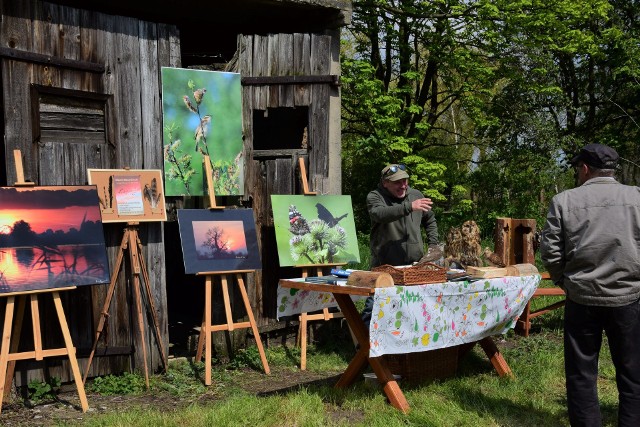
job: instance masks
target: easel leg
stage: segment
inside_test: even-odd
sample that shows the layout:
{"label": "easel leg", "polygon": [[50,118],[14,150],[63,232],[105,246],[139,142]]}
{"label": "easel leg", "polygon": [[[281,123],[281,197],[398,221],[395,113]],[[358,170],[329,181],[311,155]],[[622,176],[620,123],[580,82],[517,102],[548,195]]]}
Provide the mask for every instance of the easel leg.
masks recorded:
{"label": "easel leg", "polygon": [[255,339],[260,355],[265,374],[270,374],[270,369],[267,361],[266,356],[261,340],[255,319],[252,310],[246,289],[244,283],[242,276],[239,273],[237,276],[237,280],[247,313]]}
{"label": "easel leg", "polygon": [[[18,302],[16,314],[16,320],[13,327],[12,336],[16,338],[11,343],[10,350],[10,354],[18,352],[19,342],[19,338],[22,332],[22,322],[23,320],[26,302],[26,296],[22,295],[18,297]],[[12,386],[15,371],[16,361],[13,360],[8,362],[6,374],[6,379],[4,384],[5,390],[10,390]],[[8,394],[5,394],[4,398],[8,401]]]}
{"label": "easel leg", "polygon": [[308,338],[307,334],[308,324],[308,312],[303,312],[299,317],[299,338],[301,354],[300,357],[300,370],[306,370],[306,364],[307,342]]}
{"label": "easel leg", "polygon": [[196,354],[194,362],[199,362],[202,358],[202,354],[204,350],[204,346],[206,337],[205,338],[206,324],[206,310],[203,314],[199,336],[197,346]]}
{"label": "easel leg", "polygon": [[[300,370],[306,370],[306,364],[307,342],[308,338],[307,334],[308,326],[308,312],[302,312],[299,317],[299,328],[297,342],[300,348]],[[301,276],[304,278],[308,277],[310,271],[306,268],[302,268]],[[316,270],[316,276],[322,275],[322,270],[319,266]],[[302,162],[300,167],[304,167],[304,163]],[[305,178],[302,180],[306,180],[306,176]]]}
{"label": "easel leg", "polygon": [[115,290],[116,284],[122,263],[125,249],[126,249],[128,240],[128,230],[125,230],[119,252],[118,253],[116,263],[112,275],[103,307],[101,313],[94,342],[87,363],[83,380],[85,384],[89,373],[92,361],[102,332],[105,324],[106,319],[109,315],[108,313]]}
{"label": "easel leg", "polygon": [[149,376],[147,358],[147,353],[145,336],[144,331],[144,321],[142,311],[141,303],[140,284],[139,278],[136,274],[134,277],[134,296],[137,314],[139,336],[143,354],[143,361],[145,376],[145,380],[146,388],[149,389]]}
{"label": "easel leg", "polygon": [[64,339],[70,362],[73,374],[81,404],[82,411],[86,412],[88,408],[88,404],[77,360],[76,355],[76,350],[73,345],[68,326],[58,291],[52,294],[60,325]]}
{"label": "easel leg", "polygon": [[[143,256],[139,256],[139,260],[143,277],[145,284],[146,293],[149,304],[157,340],[165,372],[167,369],[167,359],[159,327],[159,323],[157,317],[154,300],[151,290],[148,272]],[[137,239],[138,247],[138,254],[142,254],[142,245],[139,239]]]}
{"label": "easel leg", "polygon": [[228,288],[227,275],[221,275],[220,280],[221,278],[221,283],[224,305],[225,309],[225,313],[227,324],[227,330],[232,332],[235,328],[232,315],[231,308],[229,292]]}
{"label": "easel leg", "polygon": [[137,238],[137,232],[135,228],[128,228],[128,245],[133,283],[133,296],[135,300],[138,324],[139,339],[142,350],[142,354],[145,377],[146,388],[149,389],[149,379],[146,342],[145,337],[144,321],[142,309],[140,286],[140,276],[141,272],[140,255],[138,251]]}
{"label": "easel leg", "polygon": [[212,338],[211,324],[212,292],[212,277],[207,274],[205,281],[205,321],[202,330],[204,330],[205,352],[205,385],[211,385],[211,368],[212,346],[211,340]]}
{"label": "easel leg", "polygon": [[7,299],[2,339],[0,354],[0,413],[2,408],[1,404],[4,398],[5,386],[10,345],[11,343],[11,332],[14,310],[15,297],[10,295]]}

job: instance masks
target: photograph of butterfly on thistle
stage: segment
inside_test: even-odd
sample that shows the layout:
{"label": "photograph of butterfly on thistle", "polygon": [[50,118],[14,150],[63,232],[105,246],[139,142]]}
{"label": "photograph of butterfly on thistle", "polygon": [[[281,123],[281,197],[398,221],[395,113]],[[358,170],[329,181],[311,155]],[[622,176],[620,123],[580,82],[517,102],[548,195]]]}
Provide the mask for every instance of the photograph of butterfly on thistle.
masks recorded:
{"label": "photograph of butterfly on thistle", "polygon": [[88,184],[97,186],[98,199],[103,223],[116,222],[126,222],[167,221],[167,216],[163,192],[162,171],[154,169],[145,170],[133,169],[88,169]]}
{"label": "photograph of butterfly on thistle", "polygon": [[208,189],[203,160],[208,157],[211,166],[214,192],[216,196],[231,195],[242,195],[244,186],[244,165],[242,159],[242,115],[240,74],[234,73],[162,67],[163,130],[163,148],[166,191],[166,196],[205,196]]}
{"label": "photograph of butterfly on thistle", "polygon": [[360,261],[351,197],[347,195],[322,195],[316,196],[294,195],[272,195],[271,199],[275,230],[280,266],[294,266],[324,264],[344,264]]}

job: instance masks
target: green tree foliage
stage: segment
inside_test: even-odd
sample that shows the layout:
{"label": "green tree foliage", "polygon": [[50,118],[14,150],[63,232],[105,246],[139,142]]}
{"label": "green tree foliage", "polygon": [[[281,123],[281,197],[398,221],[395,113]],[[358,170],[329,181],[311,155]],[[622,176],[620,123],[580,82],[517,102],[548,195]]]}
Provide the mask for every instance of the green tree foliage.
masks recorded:
{"label": "green tree foliage", "polygon": [[[355,0],[352,21],[343,39],[343,124],[344,192],[352,195],[358,228],[364,232],[369,226],[363,199],[379,180],[378,172],[387,162],[404,162],[410,167],[411,184],[434,199],[441,231],[474,217],[486,235],[490,233],[497,217],[544,218],[550,196],[574,184],[566,162],[583,144],[596,141],[613,145],[623,157],[639,164],[638,139],[639,54],[639,5],[633,1],[572,0],[540,1],[487,0],[469,1],[443,0],[420,2],[407,0]],[[622,172],[626,181],[638,181],[639,167],[624,162]]]}

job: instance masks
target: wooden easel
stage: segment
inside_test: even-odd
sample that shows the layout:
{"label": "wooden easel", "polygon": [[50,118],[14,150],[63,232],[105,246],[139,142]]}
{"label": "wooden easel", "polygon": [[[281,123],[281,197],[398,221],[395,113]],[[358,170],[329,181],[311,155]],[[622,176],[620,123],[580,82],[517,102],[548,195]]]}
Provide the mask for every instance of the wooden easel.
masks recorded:
{"label": "wooden easel", "polygon": [[[306,364],[307,342],[308,339],[307,332],[308,321],[319,320],[327,321],[334,318],[340,318],[344,317],[341,311],[331,313],[325,306],[321,313],[311,314],[304,312],[299,315],[299,330],[297,339],[297,343],[301,349],[300,370],[306,370]],[[315,267],[315,276],[323,276],[323,267],[336,267],[344,265],[342,264],[320,264],[314,265],[295,266],[302,269],[302,277],[306,279]],[[312,192],[309,187],[305,163],[303,158],[299,156],[299,166],[304,195],[317,195],[317,192]]]}
{"label": "wooden easel", "polygon": [[[244,282],[243,278],[243,274],[252,272],[255,270],[237,270],[233,271],[211,272],[198,273],[197,275],[205,275],[205,305],[202,324],[200,331],[195,359],[196,362],[201,360],[203,347],[205,350],[205,385],[211,385],[211,362],[212,354],[211,333],[218,331],[232,331],[236,329],[251,328],[254,335],[265,374],[270,374],[270,370],[252,310]],[[241,293],[244,304],[249,320],[248,322],[233,322],[228,285],[228,275],[235,275],[238,286]],[[212,285],[214,276],[219,277],[222,290],[226,319],[226,323],[214,325],[212,323]]]}
{"label": "wooden easel", "polygon": [[151,313],[157,341],[165,372],[167,368],[167,360],[159,328],[153,296],[151,292],[149,276],[142,252],[143,247],[138,234],[138,222],[129,222],[125,228],[116,261],[96,332],[95,338],[82,382],[86,382],[94,355],[106,321],[109,315],[109,309],[114,293],[119,273],[123,264],[124,252],[128,250],[130,263],[133,287],[133,296],[135,303],[137,322],[140,342],[142,348],[146,388],[149,389],[149,375],[147,361],[147,354],[140,288],[141,287],[140,274],[142,276],[149,305],[148,309]]}
{"label": "wooden easel", "polygon": [[209,192],[209,202],[210,204],[209,209],[224,209],[224,206],[217,206],[215,198],[215,191],[213,183],[213,173],[209,156],[204,154],[203,159],[207,180],[207,184]]}
{"label": "wooden easel", "polygon": [[[6,397],[5,390],[10,390],[12,385],[16,361],[34,359],[41,362],[45,357],[62,356],[68,356],[80,400],[82,411],[87,412],[88,404],[76,356],[76,350],[73,344],[61,301],[59,292],[75,289],[75,285],[70,287],[23,292],[7,293],[0,295],[7,298],[0,354],[0,413],[2,403]],[[43,349],[42,342],[38,296],[44,293],[51,294],[65,343],[65,347],[54,349]],[[18,352],[20,338],[27,296],[29,296],[32,320],[34,351]],[[20,150],[14,150],[17,179],[16,186],[33,186],[34,182],[25,182],[21,155]],[[15,311],[15,297],[19,297],[17,311]],[[16,321],[13,325],[14,312],[16,316]]]}
{"label": "wooden easel", "polygon": [[[328,308],[324,307],[321,313],[309,314],[306,312],[301,313],[298,318],[299,322],[299,327],[297,340],[297,345],[299,345],[301,350],[300,370],[306,370],[306,359],[308,335],[307,330],[309,321],[320,320],[327,321],[336,318],[343,318],[344,316],[341,311],[335,312],[329,312]],[[323,276],[323,267],[342,266],[343,264],[328,265],[326,264],[317,265],[295,266],[302,269],[301,277],[305,278],[310,276],[310,271],[315,267],[315,276]]]}
{"label": "wooden easel", "polygon": [[[205,275],[205,304],[203,318],[200,331],[195,359],[196,362],[201,360],[203,348],[205,349],[205,385],[211,385],[211,364],[212,352],[211,333],[218,331],[232,331],[236,329],[251,328],[253,332],[260,355],[265,374],[271,374],[250,303],[243,278],[243,274],[252,272],[255,270],[233,270],[235,271],[203,272],[195,275]],[[235,275],[249,320],[248,322],[233,322],[228,285],[228,275]],[[225,309],[226,323],[216,325],[212,325],[212,285],[214,276],[220,278]],[[213,184],[211,164],[209,160],[209,156],[205,155],[204,159],[209,195],[210,209],[225,209],[216,205],[215,196],[215,190]]]}

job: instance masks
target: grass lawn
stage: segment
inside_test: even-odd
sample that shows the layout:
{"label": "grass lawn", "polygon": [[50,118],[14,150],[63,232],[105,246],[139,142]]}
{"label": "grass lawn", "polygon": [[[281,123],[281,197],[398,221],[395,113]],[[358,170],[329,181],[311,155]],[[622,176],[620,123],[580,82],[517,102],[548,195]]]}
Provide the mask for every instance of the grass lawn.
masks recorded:
{"label": "grass lawn", "polygon": [[[257,350],[251,348],[226,365],[215,365],[213,386],[206,388],[195,377],[202,374],[202,363],[173,362],[168,374],[154,376],[151,393],[172,393],[176,400],[191,399],[191,403],[170,408],[158,408],[142,405],[124,410],[84,417],[81,425],[100,426],[338,426],[543,426],[569,425],[566,410],[563,364],[562,325],[562,309],[534,319],[533,331],[527,339],[512,332],[495,340],[514,373],[514,378],[499,378],[478,345],[461,362],[455,377],[416,385],[400,384],[412,409],[405,415],[388,405],[385,394],[376,386],[361,380],[348,389],[335,389],[333,384],[355,352],[347,334],[309,347],[306,375],[324,377],[325,381],[309,381],[295,384],[294,378],[302,373],[297,368],[299,353],[296,347],[274,346],[266,349],[272,376],[262,375]],[[600,362],[599,390],[605,426],[616,426],[617,395],[614,372],[605,340]],[[539,299],[535,305],[546,305],[550,300]],[[209,399],[197,398],[205,394],[216,395]]]}

